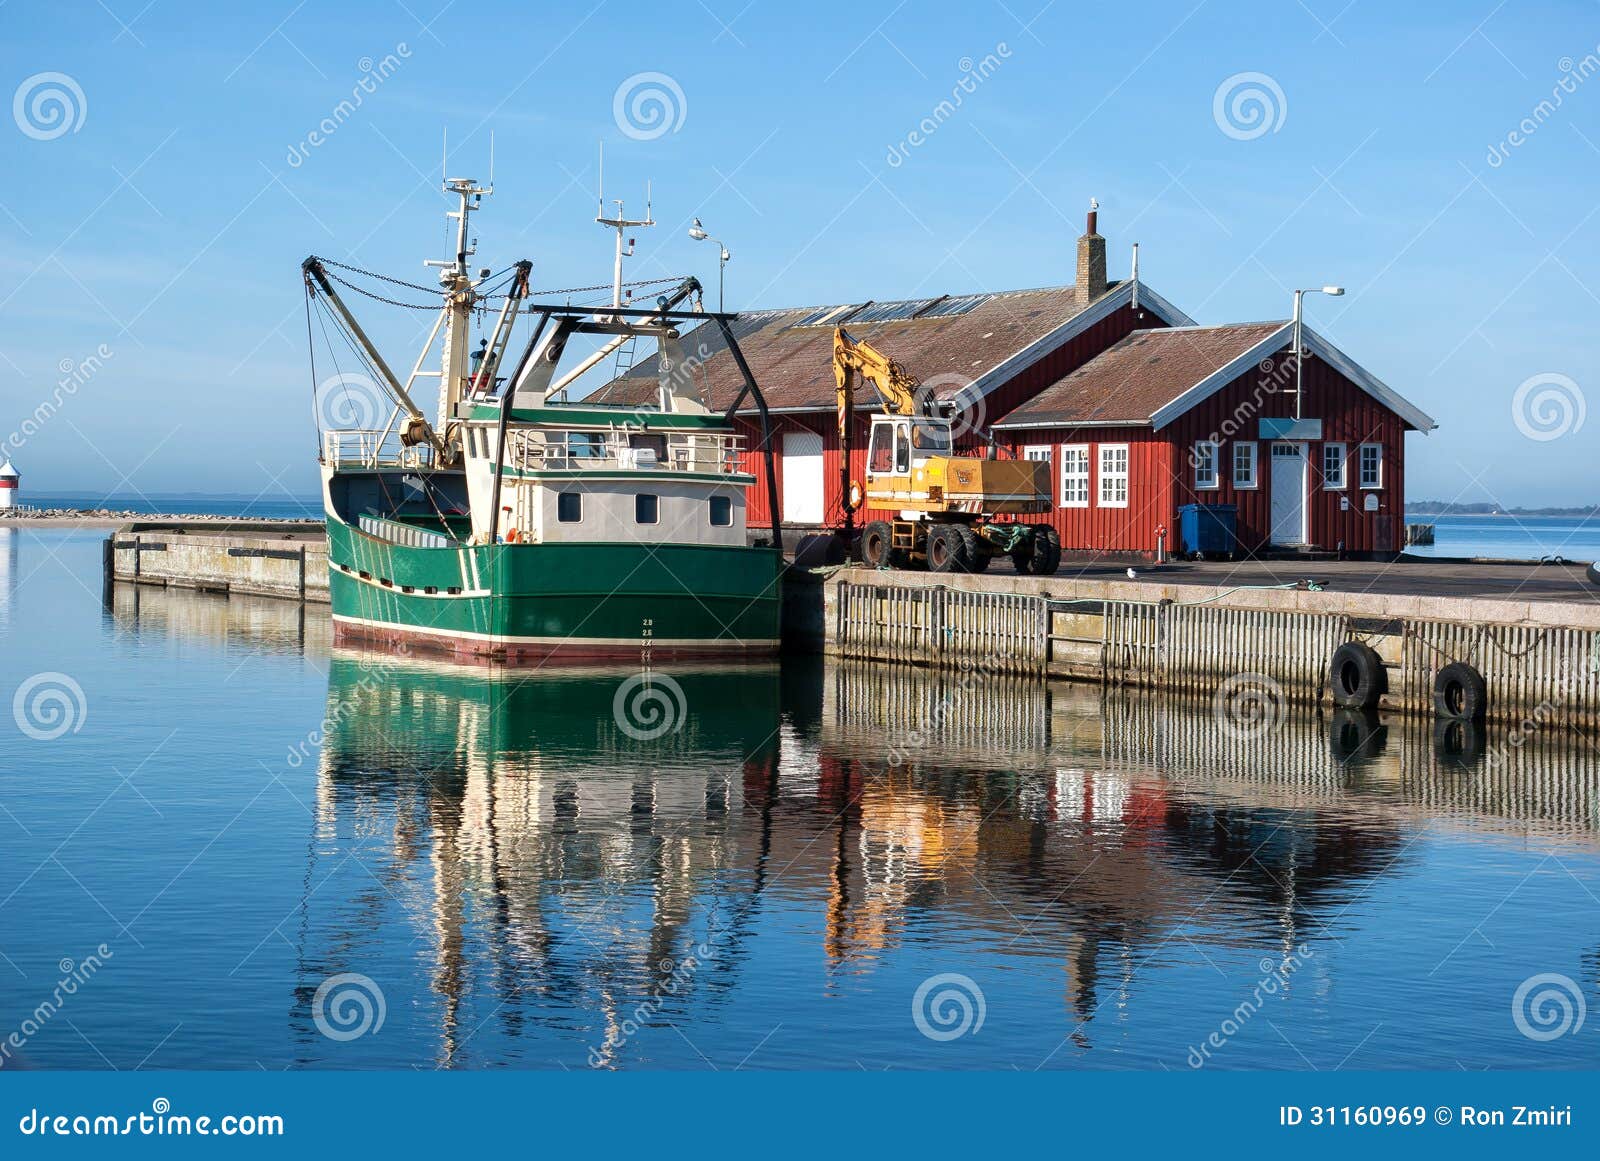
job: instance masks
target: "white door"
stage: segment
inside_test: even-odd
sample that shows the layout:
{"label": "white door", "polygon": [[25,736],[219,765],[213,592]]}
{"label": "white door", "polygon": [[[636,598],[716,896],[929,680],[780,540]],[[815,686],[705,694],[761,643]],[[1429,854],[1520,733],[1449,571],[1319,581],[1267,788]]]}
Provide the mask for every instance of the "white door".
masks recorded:
{"label": "white door", "polygon": [[1271,448],[1271,522],[1270,542],[1275,545],[1296,546],[1305,544],[1307,539],[1305,522],[1307,474],[1306,445],[1302,443],[1272,443]]}
{"label": "white door", "polygon": [[824,490],[823,439],[820,434],[809,432],[788,432],[783,434],[782,451],[782,492],[783,520],[788,523],[807,524],[821,524],[824,520]]}

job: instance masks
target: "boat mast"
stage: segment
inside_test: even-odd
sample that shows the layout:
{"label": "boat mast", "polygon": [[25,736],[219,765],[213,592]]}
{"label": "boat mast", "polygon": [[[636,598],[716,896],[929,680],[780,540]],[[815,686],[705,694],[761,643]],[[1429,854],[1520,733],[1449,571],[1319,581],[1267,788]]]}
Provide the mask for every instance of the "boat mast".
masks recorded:
{"label": "boat mast", "polygon": [[470,213],[481,205],[482,196],[493,192],[492,184],[478,188],[473,179],[455,178],[444,181],[444,190],[460,197],[459,207],[446,215],[457,223],[454,259],[426,260],[424,265],[440,268],[439,280],[446,297],[446,322],[442,353],[441,378],[436,429],[444,432],[467,388],[471,313],[478,299],[468,260],[477,250],[469,231]]}
{"label": "boat mast", "polygon": [[[625,258],[632,257],[634,252],[634,239],[626,237],[626,231],[631,228],[651,227],[655,224],[652,215],[650,188],[647,182],[646,215],[644,219],[627,219],[623,211],[623,200],[615,199],[616,212],[610,217],[606,216],[603,188],[603,145],[600,157],[600,184],[596,222],[616,231],[613,292],[613,309],[621,309],[622,303],[623,263]],[[620,316],[613,316],[612,321],[620,321]]]}

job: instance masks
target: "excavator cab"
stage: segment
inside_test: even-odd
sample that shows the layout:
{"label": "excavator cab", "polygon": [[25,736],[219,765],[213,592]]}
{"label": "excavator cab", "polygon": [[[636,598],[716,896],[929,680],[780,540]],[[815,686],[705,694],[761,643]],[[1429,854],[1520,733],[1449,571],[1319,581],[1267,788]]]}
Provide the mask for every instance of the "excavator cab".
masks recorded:
{"label": "excavator cab", "polygon": [[951,422],[947,419],[919,417],[915,418],[874,416],[868,450],[867,473],[869,484],[882,477],[911,475],[914,471],[926,469],[932,458],[949,455],[952,443]]}

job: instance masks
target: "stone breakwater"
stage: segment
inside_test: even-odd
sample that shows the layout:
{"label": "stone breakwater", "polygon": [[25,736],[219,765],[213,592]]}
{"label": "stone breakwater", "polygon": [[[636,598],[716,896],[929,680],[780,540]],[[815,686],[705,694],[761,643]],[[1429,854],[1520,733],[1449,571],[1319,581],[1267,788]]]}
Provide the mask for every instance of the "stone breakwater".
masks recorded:
{"label": "stone breakwater", "polygon": [[[135,521],[147,523],[180,522],[224,524],[250,520],[255,518],[219,514],[151,513],[102,508],[35,508],[19,506],[11,509],[0,509],[0,519],[12,520],[63,521]],[[321,521],[312,519],[292,520],[273,519],[270,523],[318,525]]]}

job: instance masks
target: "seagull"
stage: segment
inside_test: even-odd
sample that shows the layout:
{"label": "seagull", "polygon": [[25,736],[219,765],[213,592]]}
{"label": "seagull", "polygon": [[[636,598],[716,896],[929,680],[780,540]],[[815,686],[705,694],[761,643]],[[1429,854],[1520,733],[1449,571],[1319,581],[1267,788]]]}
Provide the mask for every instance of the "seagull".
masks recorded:
{"label": "seagull", "polygon": [[1130,580],[1138,580],[1138,573],[1133,567],[1129,567],[1126,571],[1127,578]]}

